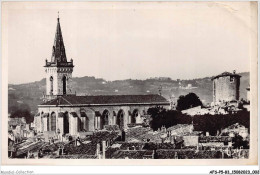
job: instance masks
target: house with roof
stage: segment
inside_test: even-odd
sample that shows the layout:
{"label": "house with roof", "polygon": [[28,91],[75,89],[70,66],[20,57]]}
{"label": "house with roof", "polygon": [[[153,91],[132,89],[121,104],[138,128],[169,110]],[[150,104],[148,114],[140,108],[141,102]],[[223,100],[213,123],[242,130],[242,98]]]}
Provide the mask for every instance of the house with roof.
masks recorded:
{"label": "house with roof", "polygon": [[54,131],[63,134],[77,135],[78,132],[83,132],[101,130],[105,128],[109,125],[117,125],[121,130],[126,129],[128,124],[138,123],[142,123],[145,118],[147,111],[150,107],[161,106],[167,108],[171,105],[165,98],[158,94],[140,95],[116,95],[84,96],[78,96],[72,92],[72,74],[74,66],[73,60],[67,61],[67,58],[60,25],[60,19],[58,16],[57,21],[57,25],[54,43],[52,50],[52,54],[50,62],[46,59],[45,65],[46,79],[46,93],[44,96],[44,102],[38,106],[38,111],[34,121],[35,130],[38,132]]}

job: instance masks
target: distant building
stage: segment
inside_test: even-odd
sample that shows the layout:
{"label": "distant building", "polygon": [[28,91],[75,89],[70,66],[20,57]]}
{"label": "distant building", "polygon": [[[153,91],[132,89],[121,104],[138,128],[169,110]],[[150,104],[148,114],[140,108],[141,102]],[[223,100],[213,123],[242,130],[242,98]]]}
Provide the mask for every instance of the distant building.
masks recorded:
{"label": "distant building", "polygon": [[207,114],[211,111],[210,110],[209,108],[201,108],[201,106],[196,106],[198,107],[191,108],[184,110],[180,111],[184,114],[186,114],[191,116],[198,115],[202,115]]}
{"label": "distant building", "polygon": [[238,75],[235,71],[233,73],[225,72],[212,78],[213,84],[213,100],[214,104],[218,104],[220,103],[234,101],[238,101],[239,99],[240,77],[242,76]]}
{"label": "distant building", "polygon": [[243,137],[244,138],[245,138],[249,135],[248,128],[247,128],[244,126],[238,123],[236,123],[226,128],[221,131],[221,135],[228,135],[234,137],[235,134],[237,134]]}
{"label": "distant building", "polygon": [[23,116],[22,118],[8,118],[8,126],[11,128],[15,129],[17,125],[18,127],[19,125],[25,127],[26,125],[26,120]]}
{"label": "distant building", "polygon": [[250,102],[250,87],[249,85],[246,89],[247,91],[247,101]]}
{"label": "distant building", "polygon": [[188,133],[192,133],[194,129],[194,126],[193,125],[183,124],[179,124],[175,125],[171,127],[167,128],[166,133],[167,131],[167,135],[176,136],[180,136],[184,135]]}
{"label": "distant building", "polygon": [[30,125],[31,124],[27,124],[25,118],[23,117],[21,118],[9,118],[8,120],[8,124],[9,138],[16,142],[22,141],[21,140],[22,138],[26,138],[30,137],[34,135],[34,132],[31,130]]}

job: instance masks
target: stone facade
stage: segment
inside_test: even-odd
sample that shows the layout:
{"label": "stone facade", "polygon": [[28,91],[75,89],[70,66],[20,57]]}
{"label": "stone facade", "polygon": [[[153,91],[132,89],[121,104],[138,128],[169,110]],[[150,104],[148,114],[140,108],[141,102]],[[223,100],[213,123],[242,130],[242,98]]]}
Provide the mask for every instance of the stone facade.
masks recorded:
{"label": "stone facade", "polygon": [[[54,95],[73,94],[71,85],[73,68],[74,67],[47,67],[45,68],[46,76],[46,95]],[[65,87],[62,86],[66,85],[65,86]],[[64,92],[65,89],[65,94]]]}
{"label": "stone facade", "polygon": [[239,99],[239,94],[240,80],[240,76],[234,73],[233,74],[226,72],[223,73],[213,78],[213,102],[216,104],[226,102],[234,101],[238,101]]}
{"label": "stone facade", "polygon": [[[127,125],[132,123],[139,124],[143,123],[147,111],[150,107],[154,107],[157,105],[133,105],[123,106],[119,105],[107,106],[97,106],[89,107],[85,106],[77,107],[61,107],[63,106],[55,107],[38,107],[39,115],[35,116],[35,124],[37,132],[54,131],[53,128],[55,128],[55,132],[59,132],[63,134],[69,133],[71,135],[76,135],[80,132],[85,131],[103,130],[105,125],[119,125],[119,128],[124,129],[128,127]],[[167,107],[170,105],[162,105]],[[55,121],[52,118],[54,115]],[[69,119],[64,119],[67,117]],[[107,117],[107,120],[104,118]],[[52,126],[55,125],[55,127]]]}
{"label": "stone facade", "polygon": [[46,60],[45,62],[46,82],[46,88],[45,101],[53,99],[57,96],[60,95],[73,94],[71,85],[72,83],[72,75],[74,64],[73,66],[73,61],[71,58],[71,62],[67,61],[66,53],[61,30],[60,23],[58,17],[56,31],[53,48],[52,53],[51,61]]}

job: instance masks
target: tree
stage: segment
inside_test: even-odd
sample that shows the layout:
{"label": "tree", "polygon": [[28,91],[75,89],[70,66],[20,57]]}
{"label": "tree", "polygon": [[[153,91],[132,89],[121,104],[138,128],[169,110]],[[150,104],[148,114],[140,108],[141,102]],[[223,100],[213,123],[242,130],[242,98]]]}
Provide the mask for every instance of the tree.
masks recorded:
{"label": "tree", "polygon": [[232,140],[233,144],[232,142],[232,145],[234,149],[242,147],[245,149],[249,149],[249,144],[247,140],[243,140],[242,136],[241,136],[237,134],[235,134],[235,136]]}
{"label": "tree", "polygon": [[10,117],[13,118],[20,118],[24,117],[26,121],[27,124],[28,122],[28,124],[33,122],[34,121],[34,117],[33,116],[28,109],[18,109],[12,112]]}
{"label": "tree", "polygon": [[[209,131],[210,135],[215,135],[225,128],[226,128],[234,124],[238,123],[246,127],[250,132],[250,112],[241,110],[233,114],[222,114],[210,115],[212,114],[197,115],[193,116],[194,130],[197,131],[201,131],[205,133]],[[163,126],[167,128],[178,124],[191,124],[192,122],[192,117],[188,115],[184,114],[183,115],[180,111],[172,110],[166,110],[162,108],[156,107],[158,108],[149,108],[148,110],[148,114],[151,115],[152,120],[150,121],[150,125],[153,130],[157,130]]]}
{"label": "tree", "polygon": [[202,106],[202,103],[198,96],[194,93],[190,93],[184,96],[183,95],[179,97],[178,101],[177,102],[177,107],[176,109],[180,111],[183,110],[188,109],[193,107]]}
{"label": "tree", "polygon": [[196,115],[194,117],[194,124],[195,130],[206,132],[208,132],[212,135],[216,135],[218,131],[222,131],[221,130],[230,126],[236,123],[238,123],[246,127],[250,132],[250,113],[247,111],[239,111],[233,114],[224,114],[210,115],[212,114]]}

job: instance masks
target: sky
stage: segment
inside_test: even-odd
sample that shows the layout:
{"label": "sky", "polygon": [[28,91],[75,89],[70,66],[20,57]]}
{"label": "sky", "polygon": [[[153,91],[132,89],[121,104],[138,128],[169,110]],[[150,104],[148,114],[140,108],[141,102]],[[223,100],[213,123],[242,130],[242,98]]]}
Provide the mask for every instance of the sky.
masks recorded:
{"label": "sky", "polygon": [[144,79],[152,77],[169,77],[173,79],[193,79],[216,75],[226,71],[246,72],[250,70],[250,55],[252,51],[251,38],[255,30],[250,19],[251,7],[249,2],[228,2],[224,3],[206,2],[134,2],[130,3],[122,2],[81,2],[75,3],[49,2],[33,2],[21,3],[10,2],[5,6],[6,14],[5,22],[7,42],[2,43],[7,47],[8,75],[8,83],[17,84],[38,81],[45,77],[44,65],[46,59],[50,60],[57,22],[57,17],[59,12],[61,28],[66,50],[67,60],[73,58],[75,66],[72,77],[93,76],[107,80],[138,79]]}

